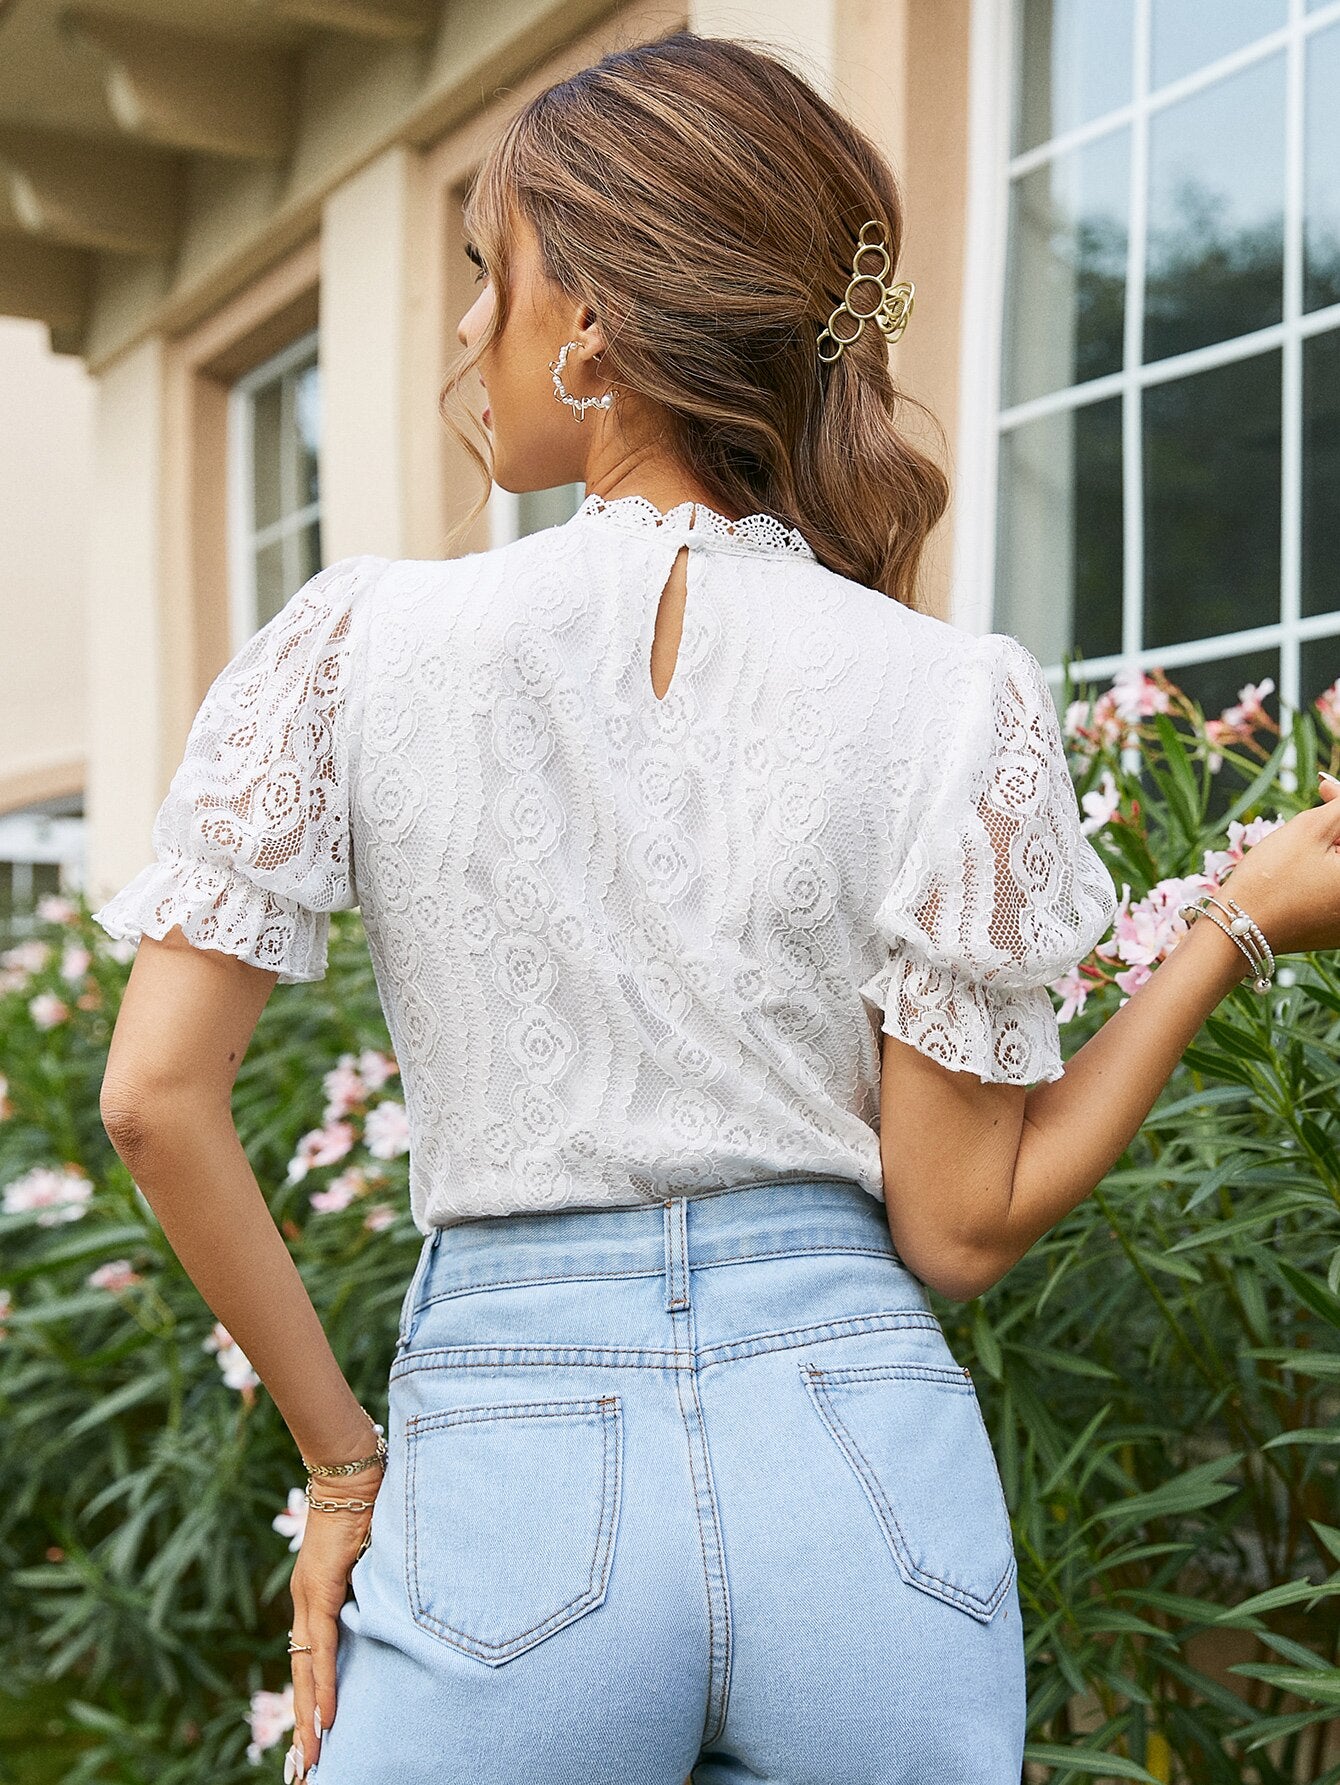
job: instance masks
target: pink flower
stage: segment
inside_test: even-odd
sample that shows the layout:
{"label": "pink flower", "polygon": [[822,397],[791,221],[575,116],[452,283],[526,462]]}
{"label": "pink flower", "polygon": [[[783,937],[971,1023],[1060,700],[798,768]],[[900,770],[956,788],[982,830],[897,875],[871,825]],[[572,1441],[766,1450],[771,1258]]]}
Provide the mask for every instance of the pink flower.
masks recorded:
{"label": "pink flower", "polygon": [[1113,678],[1111,691],[1114,708],[1121,718],[1130,724],[1158,713],[1170,711],[1170,693],[1139,668],[1122,668]]}
{"label": "pink flower", "polygon": [[382,1088],[390,1078],[398,1072],[398,1064],[394,1057],[375,1049],[365,1049],[359,1054],[358,1067],[364,1083],[370,1091]]}
{"label": "pink flower", "polygon": [[0,1341],[7,1337],[7,1322],[13,1311],[13,1303],[12,1292],[7,1289],[0,1289]]}
{"label": "pink flower", "polygon": [[391,1225],[396,1219],[396,1209],[388,1204],[375,1204],[367,1212],[363,1224],[368,1230],[381,1231]]}
{"label": "pink flower", "polygon": [[27,1213],[37,1211],[37,1225],[47,1226],[80,1219],[93,1193],[92,1182],[82,1168],[72,1163],[59,1167],[34,1167],[5,1187],[3,1205],[6,1213]]}
{"label": "pink flower", "polygon": [[8,1097],[8,1079],[0,1073],[0,1122],[7,1119],[13,1115],[12,1105]]}
{"label": "pink flower", "polygon": [[1202,858],[1205,874],[1221,880],[1235,864],[1241,861],[1246,852],[1265,836],[1286,822],[1283,818],[1270,819],[1258,817],[1245,826],[1239,821],[1233,820],[1228,827],[1229,846],[1224,850],[1207,850]]}
{"label": "pink flower", "polygon": [[254,1765],[258,1764],[263,1753],[277,1744],[284,1734],[295,1726],[295,1712],[293,1698],[293,1685],[290,1680],[279,1693],[261,1690],[252,1694],[248,1714],[252,1737],[246,1751],[248,1760]]}
{"label": "pink flower", "polygon": [[1091,834],[1110,822],[1120,811],[1120,797],[1111,770],[1105,770],[1098,788],[1083,795],[1081,805],[1088,816],[1082,821],[1081,830],[1086,834]]}
{"label": "pink flower", "polygon": [[356,1165],[349,1167],[332,1181],[326,1190],[312,1192],[310,1199],[311,1206],[321,1212],[339,1211],[349,1206],[352,1201],[368,1191],[371,1180],[365,1168]]}
{"label": "pink flower", "polygon": [[115,1292],[123,1291],[143,1281],[142,1276],[132,1268],[128,1260],[120,1259],[103,1264],[88,1275],[86,1282],[88,1286]]}
{"label": "pink flower", "polygon": [[277,1515],[272,1521],[272,1527],[282,1535],[290,1537],[289,1549],[295,1551],[301,1546],[306,1530],[309,1507],[303,1488],[293,1488],[288,1491],[286,1510]]}
{"label": "pink flower", "polygon": [[1323,722],[1333,734],[1340,736],[1340,679],[1336,679],[1315,701],[1314,705]]}
{"label": "pink flower", "polygon": [[346,1156],[355,1143],[357,1136],[352,1124],[342,1121],[335,1121],[322,1128],[311,1130],[300,1139],[297,1151],[289,1165],[287,1179],[289,1183],[300,1181],[311,1169],[334,1163]]}
{"label": "pink flower", "polygon": [[35,908],[38,919],[42,921],[64,924],[72,924],[78,921],[78,910],[74,901],[60,894],[48,893],[39,898]]}
{"label": "pink flower", "polygon": [[0,965],[30,974],[44,969],[53,954],[52,945],[34,937],[17,944],[0,954]]}
{"label": "pink flower", "polygon": [[111,938],[102,944],[105,953],[119,962],[124,963],[132,960],[137,952],[138,942],[131,938]]}
{"label": "pink flower", "polygon": [[64,948],[60,968],[61,976],[72,981],[82,980],[93,958],[88,948],[77,942],[71,942]]}
{"label": "pink flower", "polygon": [[1074,1016],[1083,1010],[1092,982],[1076,966],[1067,974],[1050,984],[1050,989],[1062,998],[1063,1002],[1058,1014],[1058,1022],[1062,1024],[1069,1022]]}
{"label": "pink flower", "polygon": [[68,1020],[70,1008],[55,994],[44,992],[34,997],[29,1003],[28,1008],[35,1024],[39,1029],[48,1030]]}
{"label": "pink flower", "polygon": [[389,1099],[370,1111],[365,1122],[365,1143],[374,1157],[388,1159],[406,1153],[409,1148],[409,1133],[406,1112],[403,1104]]}
{"label": "pink flower", "polygon": [[366,1101],[367,1088],[354,1062],[352,1053],[341,1054],[336,1066],[324,1075],[323,1086],[327,1099],[323,1118],[327,1123],[362,1108]]}
{"label": "pink flower", "polygon": [[[1152,967],[1166,957],[1186,930],[1185,921],[1177,916],[1177,904],[1206,892],[1218,890],[1217,882],[1207,875],[1193,875],[1185,878],[1174,877],[1158,883],[1142,900],[1129,904],[1130,887],[1125,885],[1111,937],[1099,945],[1095,952],[1109,959],[1115,956],[1127,967]],[[1124,983],[1119,973],[1117,983]]]}
{"label": "pink flower", "polygon": [[232,1389],[243,1391],[260,1385],[260,1379],[241,1350],[221,1323],[216,1322],[210,1334],[202,1343],[202,1348],[215,1351],[225,1384]]}
{"label": "pink flower", "polygon": [[1146,965],[1139,964],[1115,975],[1115,982],[1127,996],[1121,1002],[1126,1002],[1152,975],[1152,968]]}

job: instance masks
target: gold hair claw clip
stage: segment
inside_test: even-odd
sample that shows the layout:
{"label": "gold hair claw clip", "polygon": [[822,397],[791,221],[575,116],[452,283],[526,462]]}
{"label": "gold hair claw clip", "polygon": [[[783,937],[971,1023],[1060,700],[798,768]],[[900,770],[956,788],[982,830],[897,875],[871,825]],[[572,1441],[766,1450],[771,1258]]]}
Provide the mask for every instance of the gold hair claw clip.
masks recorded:
{"label": "gold hair claw clip", "polygon": [[[853,272],[841,303],[833,310],[817,341],[817,354],[822,363],[837,361],[846,347],[860,336],[866,322],[873,320],[891,343],[900,337],[911,314],[915,287],[909,280],[888,286],[885,281],[893,266],[882,224],[875,219],[862,224],[853,261]],[[878,257],[878,267],[863,265],[864,259]]]}

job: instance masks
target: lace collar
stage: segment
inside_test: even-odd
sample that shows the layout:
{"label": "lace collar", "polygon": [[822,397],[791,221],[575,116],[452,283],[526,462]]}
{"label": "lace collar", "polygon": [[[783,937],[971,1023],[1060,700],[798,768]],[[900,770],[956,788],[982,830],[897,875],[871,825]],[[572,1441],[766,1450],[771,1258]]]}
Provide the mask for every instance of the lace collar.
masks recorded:
{"label": "lace collar", "polygon": [[663,512],[643,496],[630,495],[608,499],[594,492],[587,495],[573,516],[573,521],[592,521],[642,533],[664,531],[679,534],[684,542],[707,544],[729,550],[814,560],[816,555],[800,531],[768,513],[759,512],[732,521],[700,502],[686,501]]}

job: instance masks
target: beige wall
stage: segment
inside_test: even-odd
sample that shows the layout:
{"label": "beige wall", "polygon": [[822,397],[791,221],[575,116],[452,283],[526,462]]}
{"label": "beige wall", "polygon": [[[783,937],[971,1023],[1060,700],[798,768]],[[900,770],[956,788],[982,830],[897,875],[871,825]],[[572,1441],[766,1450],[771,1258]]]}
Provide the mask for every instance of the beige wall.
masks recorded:
{"label": "beige wall", "polygon": [[85,593],[89,539],[94,384],[79,361],[51,354],[43,325],[3,317],[0,321],[0,630],[5,642],[0,711],[0,813],[40,799],[79,792],[84,784],[85,728]]}

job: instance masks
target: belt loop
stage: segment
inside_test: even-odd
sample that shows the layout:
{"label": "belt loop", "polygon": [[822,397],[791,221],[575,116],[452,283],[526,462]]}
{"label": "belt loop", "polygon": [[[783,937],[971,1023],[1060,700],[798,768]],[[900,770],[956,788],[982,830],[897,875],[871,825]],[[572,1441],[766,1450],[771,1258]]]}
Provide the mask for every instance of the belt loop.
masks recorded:
{"label": "belt loop", "polygon": [[690,1308],[690,1292],[687,1229],[687,1196],[664,1198],[664,1219],[666,1296],[665,1307],[667,1311],[680,1311]]}

